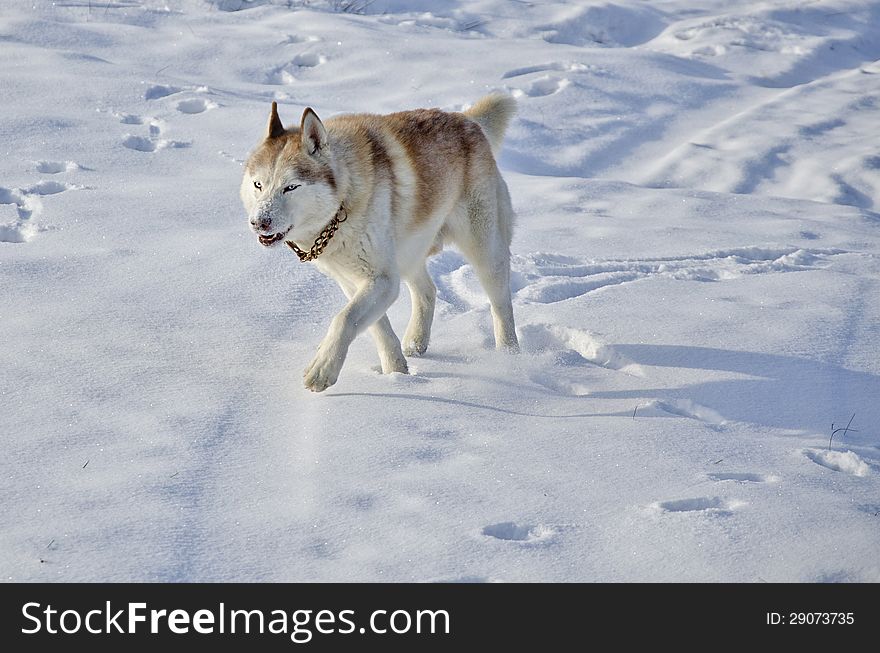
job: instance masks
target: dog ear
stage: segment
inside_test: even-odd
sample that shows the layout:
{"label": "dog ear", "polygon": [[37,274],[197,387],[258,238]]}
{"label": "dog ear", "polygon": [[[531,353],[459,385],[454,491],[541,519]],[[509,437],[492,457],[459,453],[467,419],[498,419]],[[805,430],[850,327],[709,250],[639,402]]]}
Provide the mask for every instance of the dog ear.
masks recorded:
{"label": "dog ear", "polygon": [[277,108],[277,103],[273,101],[272,103],[271,112],[268,124],[267,138],[275,138],[283,134],[285,130],[278,115]]}
{"label": "dog ear", "polygon": [[305,109],[301,122],[302,144],[305,151],[310,155],[314,155],[327,145],[327,133],[323,124],[315,112],[310,107]]}

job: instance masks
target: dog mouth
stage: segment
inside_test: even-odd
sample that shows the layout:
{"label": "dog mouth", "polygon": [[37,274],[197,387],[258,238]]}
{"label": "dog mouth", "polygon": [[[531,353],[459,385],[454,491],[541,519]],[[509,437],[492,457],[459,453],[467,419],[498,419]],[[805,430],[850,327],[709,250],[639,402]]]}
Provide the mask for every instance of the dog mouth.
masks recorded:
{"label": "dog mouth", "polygon": [[289,228],[283,232],[279,232],[274,234],[268,235],[258,234],[259,242],[263,245],[268,247],[284,238],[290,230]]}

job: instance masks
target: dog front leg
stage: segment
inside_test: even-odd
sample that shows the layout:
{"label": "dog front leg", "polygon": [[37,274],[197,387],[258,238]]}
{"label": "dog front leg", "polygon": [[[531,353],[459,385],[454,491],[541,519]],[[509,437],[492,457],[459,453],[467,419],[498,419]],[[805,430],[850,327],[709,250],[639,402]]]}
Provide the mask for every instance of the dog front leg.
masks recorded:
{"label": "dog front leg", "polygon": [[333,318],[328,332],[318,348],[316,355],[304,372],[304,386],[315,392],[321,392],[336,382],[350,345],[356,336],[368,328],[381,318],[397,297],[399,290],[399,278],[388,275],[382,275],[370,280],[357,289],[343,310]]}

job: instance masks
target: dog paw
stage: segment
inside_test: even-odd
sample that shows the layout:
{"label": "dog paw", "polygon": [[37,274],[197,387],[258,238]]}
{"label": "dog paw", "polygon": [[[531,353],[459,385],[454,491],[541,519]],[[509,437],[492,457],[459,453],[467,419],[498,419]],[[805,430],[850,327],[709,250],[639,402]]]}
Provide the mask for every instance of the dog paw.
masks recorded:
{"label": "dog paw", "polygon": [[382,374],[399,373],[407,374],[409,373],[407,361],[401,353],[400,355],[386,361],[382,360]]}
{"label": "dog paw", "polygon": [[426,352],[428,345],[428,340],[420,340],[416,339],[412,340],[405,339],[403,346],[403,353],[407,356],[417,357],[422,355]]}
{"label": "dog paw", "polygon": [[403,353],[407,356],[420,356],[424,354],[428,348],[430,337],[430,329],[420,328],[416,325],[410,325],[407,329],[402,342],[403,348]]}
{"label": "dog paw", "polygon": [[328,370],[325,366],[318,365],[311,368],[304,376],[304,387],[313,392],[322,392],[335,383],[339,373],[333,373],[332,370]]}
{"label": "dog paw", "polygon": [[341,368],[342,362],[341,360],[331,358],[319,353],[304,371],[304,386],[313,392],[321,392],[325,390],[336,382]]}
{"label": "dog paw", "polygon": [[512,339],[506,339],[496,343],[496,350],[499,351],[511,354],[517,354],[521,352],[520,346],[518,342],[515,337]]}

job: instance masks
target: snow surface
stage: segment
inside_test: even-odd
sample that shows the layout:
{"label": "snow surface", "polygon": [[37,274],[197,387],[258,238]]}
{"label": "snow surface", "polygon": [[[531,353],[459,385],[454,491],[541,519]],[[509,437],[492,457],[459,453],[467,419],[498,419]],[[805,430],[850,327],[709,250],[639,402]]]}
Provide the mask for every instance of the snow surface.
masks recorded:
{"label": "snow surface", "polygon": [[[880,575],[880,148],[875,139],[880,98],[880,2],[861,0],[582,2],[474,0],[342,2],[155,0],[5,2],[0,10],[0,285],[0,433],[4,450],[0,479],[0,577],[10,580],[625,581],[879,581]],[[320,396],[302,389],[300,374],[344,297],[332,283],[283,249],[264,250],[250,232],[237,197],[242,162],[261,135],[272,99],[292,123],[307,104],[323,115],[432,106],[458,110],[493,89],[514,93],[521,105],[500,160],[520,217],[512,249],[515,311],[524,351],[518,357],[494,353],[486,298],[464,258],[448,249],[429,262],[440,300],[428,355],[410,361],[412,375],[381,376],[369,337],[356,340],[338,383]],[[405,292],[388,314],[401,334],[410,310]]]}

